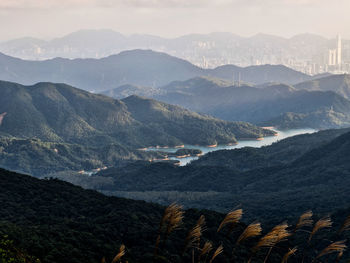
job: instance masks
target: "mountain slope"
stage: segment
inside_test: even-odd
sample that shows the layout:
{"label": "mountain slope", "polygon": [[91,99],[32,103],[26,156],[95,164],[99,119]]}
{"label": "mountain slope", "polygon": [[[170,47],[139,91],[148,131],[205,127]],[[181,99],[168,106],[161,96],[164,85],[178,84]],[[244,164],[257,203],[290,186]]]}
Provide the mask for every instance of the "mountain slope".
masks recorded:
{"label": "mountain slope", "polygon": [[312,90],[331,91],[335,92],[344,97],[348,99],[350,98],[350,75],[346,74],[342,75],[333,75],[305,82],[295,85],[295,88],[299,89]]}
{"label": "mountain slope", "polygon": [[[248,123],[240,122],[227,122],[216,119],[212,117],[191,112],[181,107],[171,105],[154,100],[136,96],[131,96],[122,100],[125,104],[134,119],[147,125],[154,128],[154,131],[158,129],[168,134],[178,138],[186,144],[197,144],[201,145],[216,144],[232,143],[232,138],[257,138],[261,136],[272,135],[275,133],[274,132],[262,129]],[[206,133],[204,137],[200,134]]]}
{"label": "mountain slope", "polygon": [[[88,190],[54,179],[39,180],[35,178],[0,169],[0,214],[1,218],[0,227],[0,250],[4,247],[3,237],[7,240],[12,240],[15,251],[22,253],[22,258],[27,253],[39,259],[44,263],[59,263],[100,262],[104,255],[107,262],[111,262],[118,251],[121,244],[125,244],[125,254],[122,259],[131,263],[142,262],[161,262],[168,263],[191,262],[194,255],[198,258],[199,252],[185,247],[187,234],[197,223],[199,219],[203,214],[205,221],[200,232],[200,237],[197,242],[201,249],[205,242],[210,242],[214,249],[207,254],[210,259],[219,245],[223,246],[222,254],[215,258],[215,262],[221,263],[228,262],[233,258],[237,262],[242,263],[252,256],[251,250],[259,239],[252,237],[239,245],[239,249],[232,254],[232,247],[238,248],[235,244],[239,236],[247,226],[241,222],[235,223],[231,229],[227,226],[220,231],[216,230],[225,215],[216,212],[205,210],[200,211],[192,209],[183,211],[184,216],[177,228],[173,229],[168,237],[162,233],[157,256],[153,254],[159,230],[159,223],[162,218],[164,207],[144,202],[105,196],[97,192]],[[329,239],[339,239],[339,233],[336,232],[345,216],[349,213],[349,209],[337,211],[333,218],[335,227],[327,231],[320,231],[315,239],[315,254],[329,244]],[[299,243],[301,248],[305,246],[305,235],[294,234],[289,239],[279,243],[279,249],[272,250],[269,262],[277,263],[294,243]],[[304,258],[304,254],[298,253],[288,261],[299,262],[303,256],[305,263],[311,262],[312,254]],[[258,262],[262,262],[266,255],[268,249],[261,249],[253,258]],[[262,225],[264,234],[274,226],[272,222]],[[297,218],[294,218],[288,230],[293,229]],[[2,250],[1,258],[6,254],[6,250]],[[166,219],[162,224],[167,224]]]}
{"label": "mountain slope", "polygon": [[261,168],[284,165],[296,160],[309,151],[331,142],[334,139],[345,133],[350,132],[350,128],[344,129],[326,130],[310,134],[306,134],[290,137],[277,142],[269,146],[265,146],[260,148],[247,147],[240,149],[230,150],[226,150],[211,152],[191,163],[191,165],[198,166],[218,166],[227,167],[234,170],[245,171]]}
{"label": "mountain slope", "polygon": [[[54,151],[56,146],[70,149],[57,153],[82,151],[90,163],[97,157],[95,163],[107,165],[117,158],[126,159],[149,159],[151,153],[143,153],[136,150],[140,148],[154,146],[175,146],[185,144],[193,144],[208,145],[220,143],[224,144],[234,142],[239,138],[257,138],[268,135],[273,135],[273,132],[265,130],[249,124],[228,122],[191,112],[182,108],[135,96],[130,97],[122,101],[80,90],[64,84],[40,83],[33,86],[23,86],[19,84],[6,82],[0,82],[0,113],[3,118],[0,127],[0,135],[5,138],[1,142],[2,165],[9,168],[27,172],[33,172],[27,169],[29,164],[37,163],[34,156],[44,156],[45,152],[49,151],[52,157],[57,155]],[[60,161],[59,155],[54,162],[47,163],[48,168]],[[109,148],[111,153],[111,159],[102,152]],[[19,157],[16,147],[21,147],[22,153]],[[41,141],[31,141],[34,137]],[[65,167],[62,163],[56,167]],[[35,154],[30,154],[35,148]],[[84,169],[91,166],[87,164]],[[16,162],[14,155],[18,158]],[[27,154],[22,154],[27,150]],[[80,159],[77,163],[82,163]]]}
{"label": "mountain slope", "polygon": [[298,78],[300,80],[311,77],[304,74],[300,72],[295,71],[285,66],[279,65],[273,65],[251,66],[247,67],[243,69],[232,65],[224,65],[226,66],[221,66],[214,69],[211,74],[215,77],[228,80],[232,80],[233,76],[236,80],[236,81],[240,80],[246,82],[257,84],[268,83],[273,82],[289,84],[293,84],[298,82]]}
{"label": "mountain slope", "polygon": [[[288,139],[277,144],[259,149],[252,149],[248,148],[228,151],[222,151],[204,156],[203,162],[200,160],[184,167],[176,167],[166,164],[140,164],[116,170],[112,169],[101,172],[99,176],[104,176],[109,179],[113,179],[116,183],[107,185],[100,189],[107,193],[156,201],[161,203],[165,200],[180,200],[189,206],[204,207],[224,211],[229,207],[241,204],[253,218],[258,216],[268,220],[269,217],[278,215],[282,217],[296,215],[308,209],[312,209],[321,213],[327,212],[325,207],[344,208],[350,201],[347,190],[350,186],[350,161],[349,156],[350,134],[347,129],[342,131],[326,131],[318,134],[304,135]],[[210,199],[206,198],[207,192],[211,193]],[[342,132],[348,132],[339,136]]]}
{"label": "mountain slope", "polygon": [[4,137],[0,136],[0,167],[5,168],[9,170],[28,173],[34,176],[49,176],[60,172],[64,172],[68,175],[72,171],[80,171],[84,170],[88,173],[95,170],[103,169],[106,167],[115,166],[128,160],[140,160],[163,159],[165,155],[154,152],[137,151],[124,146],[114,144],[102,146],[97,146],[76,144],[42,141],[38,139],[27,139],[12,137]]}
{"label": "mountain slope", "polygon": [[[164,208],[158,205],[143,202],[104,196],[94,191],[86,190],[58,180],[39,180],[26,175],[22,175],[0,169],[0,200],[3,205],[0,208],[1,221],[0,226],[0,234],[9,236],[20,247],[39,258],[43,263],[88,262],[100,262],[104,255],[110,262],[121,244],[125,244],[127,251],[124,258],[131,262],[153,262],[152,254],[157,234],[158,224],[161,219]],[[166,251],[162,256],[169,259],[160,262],[180,262],[178,254],[180,253],[186,233],[182,231],[177,231],[170,237],[167,245],[162,249]],[[206,218],[208,230],[208,237],[212,238],[216,232],[216,228],[223,216],[214,212],[202,211]],[[194,225],[201,214],[199,211],[190,210],[185,213],[183,229],[188,229]]]}
{"label": "mountain slope", "polygon": [[146,87],[127,84],[113,89],[101,92],[99,93],[116,99],[122,99],[128,97],[132,95],[142,96],[151,98],[152,96],[160,93],[162,91],[158,88]]}
{"label": "mountain slope", "polygon": [[42,61],[27,61],[7,56],[0,53],[0,79],[8,81],[14,81],[22,84],[29,85],[42,81],[65,83],[84,89],[91,91],[100,91],[112,89],[122,85],[128,84],[155,87],[163,86],[173,81],[180,80],[184,80],[199,76],[221,76],[232,82],[232,75],[241,75],[241,80],[250,83],[261,84],[267,81],[277,81],[287,83],[295,83],[308,80],[312,77],[282,66],[265,66],[249,68],[241,68],[233,66],[229,66],[215,69],[206,69],[200,68],[184,60],[161,53],[148,50],[133,50],[131,51],[125,51],[115,55],[99,59],[76,59],[72,60],[60,58]]}
{"label": "mountain slope", "polygon": [[164,85],[174,80],[184,80],[202,74],[202,70],[186,61],[161,53],[144,50],[136,50],[132,51],[126,51],[119,54],[99,59],[75,59],[73,60],[58,58],[42,61],[26,61],[10,57],[0,54],[0,69],[1,67],[0,79],[10,81],[14,81],[22,84],[29,85],[42,81],[65,83],[84,89],[92,91],[100,91],[114,88],[124,84],[130,84],[152,86],[157,86]]}
{"label": "mountain slope", "polygon": [[179,105],[198,112],[203,112],[225,120],[235,120],[246,121],[259,124],[265,126],[276,126],[282,128],[299,128],[310,127],[318,129],[346,127],[350,125],[350,101],[340,95],[330,91],[314,91],[298,90],[290,86],[282,84],[272,84],[255,87],[244,84],[239,86],[231,86],[225,83],[220,83],[218,80],[201,77],[188,80],[183,82],[179,81],[171,83],[161,88],[161,92],[155,95],[149,94],[159,100],[169,103]]}
{"label": "mountain slope", "polygon": [[[24,257],[28,254],[32,255],[43,263],[88,262],[99,262],[104,255],[109,263],[116,254],[121,244],[125,244],[125,254],[122,259],[131,263],[142,262],[162,262],[166,263],[191,262],[194,255],[198,256],[199,252],[185,247],[187,234],[197,223],[200,217],[205,219],[198,241],[198,246],[202,247],[205,242],[210,242],[214,249],[207,254],[210,259],[216,247],[223,245],[222,254],[215,258],[215,262],[220,263],[229,262],[233,257],[236,262],[242,263],[252,256],[251,250],[259,239],[252,237],[240,244],[238,249],[232,255],[232,247],[237,248],[236,241],[246,227],[243,223],[235,223],[231,229],[227,226],[218,232],[217,227],[224,218],[223,214],[206,210],[200,211],[192,209],[184,211],[184,216],[180,223],[178,228],[172,230],[169,236],[161,234],[161,243],[156,257],[153,253],[159,230],[159,223],[162,218],[164,207],[144,202],[105,196],[94,191],[86,190],[58,180],[39,180],[29,176],[18,174],[0,169],[0,200],[2,204],[0,211],[1,220],[0,225],[0,240],[1,258],[6,257],[7,244],[11,244],[11,249]],[[339,236],[338,230],[345,217],[349,213],[349,209],[336,211],[333,217],[334,227],[328,230],[323,230],[314,237],[315,251],[308,252],[307,256],[300,252],[290,258],[289,262],[299,262],[303,258],[304,262],[311,262],[321,249],[327,246],[331,240],[343,238],[346,234]],[[294,232],[291,237],[279,243],[279,249],[272,250],[269,262],[277,263],[290,248],[297,244],[302,249],[305,245],[305,236]],[[259,253],[253,255],[255,260],[259,262],[265,258],[268,249],[260,249]],[[263,234],[273,227],[274,217],[270,217],[270,222],[262,224]],[[288,231],[292,230],[297,218],[293,218]],[[13,240],[13,243],[3,242],[3,240]],[[277,217],[278,224],[283,218]],[[344,257],[348,258],[348,253],[344,253]]]}

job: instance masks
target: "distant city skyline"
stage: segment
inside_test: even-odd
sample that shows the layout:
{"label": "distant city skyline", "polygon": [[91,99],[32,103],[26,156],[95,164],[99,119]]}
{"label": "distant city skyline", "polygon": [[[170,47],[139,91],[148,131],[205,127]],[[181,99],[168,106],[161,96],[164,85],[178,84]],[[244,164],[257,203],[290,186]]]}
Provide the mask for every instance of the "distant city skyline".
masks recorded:
{"label": "distant city skyline", "polygon": [[50,41],[68,36],[71,34],[84,31],[112,31],[116,33],[119,33],[125,36],[132,36],[136,35],[153,36],[162,38],[167,39],[173,39],[180,38],[185,36],[194,35],[207,35],[219,33],[226,33],[238,36],[244,38],[249,38],[254,37],[258,35],[263,35],[277,37],[286,39],[290,39],[297,36],[304,35],[312,35],[321,37],[329,40],[333,40],[340,36],[344,40],[350,40],[350,35],[347,37],[343,35],[336,32],[329,36],[319,34],[311,32],[301,32],[287,36],[279,35],[270,33],[262,32],[258,32],[250,34],[244,35],[233,32],[225,31],[214,31],[199,33],[201,32],[195,32],[184,34],[177,35],[173,36],[165,36],[156,34],[135,32],[133,33],[125,33],[121,31],[115,29],[109,28],[82,28],[72,31],[68,31],[67,33],[54,35],[50,36],[42,37],[34,35],[23,35],[6,39],[2,39],[0,36],[0,44],[9,41],[16,40],[24,38],[32,38],[46,41]]}
{"label": "distant city skyline", "polygon": [[258,32],[244,35],[233,32],[225,31],[214,31],[199,33],[201,32],[195,32],[184,34],[177,35],[173,36],[165,36],[156,34],[148,33],[141,33],[137,32],[131,33],[125,33],[121,31],[115,29],[109,28],[82,28],[72,31],[67,31],[67,33],[54,35],[50,36],[42,37],[34,35],[23,35],[15,37],[4,39],[0,38],[0,44],[9,41],[16,40],[24,38],[32,38],[40,40],[49,41],[65,37],[73,33],[85,31],[111,31],[122,34],[122,35],[127,36],[139,35],[152,36],[158,37],[166,39],[173,39],[180,38],[185,36],[194,35],[207,35],[219,33],[227,33],[238,36],[244,38],[250,38],[255,36],[260,35],[272,36],[286,39],[290,39],[297,36],[304,35],[312,35],[321,37],[329,40],[333,40],[337,38],[337,36],[341,36],[342,40],[350,40],[350,35],[347,37],[343,35],[336,32],[329,36],[319,34],[312,32],[301,32],[294,34],[286,36],[269,33],[263,32]]}
{"label": "distant city skyline", "polygon": [[51,41],[45,41],[29,39],[21,39],[0,43],[0,52],[19,58],[33,60],[43,60],[58,57],[74,59],[75,58],[100,58],[117,54],[123,51],[137,49],[148,49],[169,54],[187,60],[196,65],[203,68],[212,68],[228,64],[244,67],[248,66],[269,64],[276,65],[280,64],[310,75],[322,74],[327,72],[336,73],[350,73],[350,40],[342,39],[340,35],[335,35],[330,39],[312,35],[299,35],[292,38],[282,38],[271,35],[258,35],[248,38],[242,37],[229,33],[221,33],[202,35],[188,35],[180,38],[170,39],[146,35],[126,36],[115,31],[107,30],[86,30],[72,33],[61,38],[57,38]]}
{"label": "distant city skyline", "polygon": [[345,38],[350,39],[350,1],[346,0],[217,0],[100,0],[15,0],[0,0],[0,23],[5,26],[0,27],[0,41],[30,36],[38,38],[49,39],[82,29],[94,29],[109,28],[124,34],[148,34],[166,37],[175,37],[195,33],[206,34],[212,32],[230,32],[244,36],[250,36],[260,33],[289,37],[302,33],[311,33],[331,38],[336,34],[340,34]]}

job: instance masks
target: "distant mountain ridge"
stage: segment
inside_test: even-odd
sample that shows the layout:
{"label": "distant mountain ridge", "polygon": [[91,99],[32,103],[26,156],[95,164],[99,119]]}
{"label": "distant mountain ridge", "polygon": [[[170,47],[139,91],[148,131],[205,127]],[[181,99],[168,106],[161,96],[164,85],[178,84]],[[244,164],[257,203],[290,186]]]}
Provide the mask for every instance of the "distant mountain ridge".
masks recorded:
{"label": "distant mountain ridge", "polygon": [[187,61],[162,53],[156,52],[149,50],[131,50],[107,57],[99,59],[76,59],[72,60],[60,58],[42,61],[27,61],[0,54],[0,79],[20,83],[26,85],[31,85],[43,81],[47,82],[64,83],[78,87],[78,88],[97,92],[112,89],[127,84],[154,87],[159,87],[167,84],[173,81],[181,81],[200,76],[219,77],[232,82],[233,77],[243,82],[258,84],[262,84],[268,82],[279,82],[289,84],[297,83],[312,79],[311,76],[301,73],[280,65],[270,65],[242,68],[230,65],[213,69],[204,69],[196,66]]}
{"label": "distant mountain ridge", "polygon": [[157,89],[153,89],[144,87],[140,88],[123,87],[104,92],[104,94],[117,98],[121,98],[125,94],[133,93],[140,94],[162,101],[184,107],[194,111],[209,114],[221,119],[246,121],[265,126],[276,126],[280,128],[302,128],[309,127],[319,129],[335,128],[346,127],[350,125],[350,101],[342,96],[345,92],[350,90],[346,85],[339,81],[333,85],[329,85],[329,92],[326,88],[320,89],[306,87],[302,89],[303,85],[307,85],[313,83],[323,82],[323,79],[344,78],[341,76],[331,76],[299,84],[297,88],[288,85],[275,83],[260,85],[256,86],[243,83],[233,85],[229,82],[218,79],[205,77],[199,77],[183,81],[176,81]]}
{"label": "distant mountain ridge", "polygon": [[332,91],[348,99],[350,99],[350,75],[348,74],[341,74],[339,75],[333,75],[315,79],[313,80],[308,81],[295,85],[295,88],[299,89],[303,89],[311,91],[313,90],[326,91]]}
{"label": "distant mountain ridge", "polygon": [[[112,30],[81,30],[69,34],[65,36],[46,41],[30,38],[22,38],[0,43],[0,52],[21,58],[35,60],[51,59],[55,57],[76,58],[101,58],[127,50],[134,49],[151,49],[156,51],[165,52],[177,57],[188,60],[197,65],[213,67],[228,64],[233,64],[245,66],[251,65],[257,62],[264,64],[280,64],[280,61],[287,61],[291,56],[297,59],[312,60],[316,57],[322,57],[324,52],[328,50],[334,44],[332,40],[317,35],[309,34],[300,34],[290,38],[286,38],[265,34],[259,34],[249,37],[244,37],[225,32],[216,32],[208,34],[191,34],[171,39],[156,36],[136,34],[128,36]],[[347,39],[342,41],[348,43]]]}

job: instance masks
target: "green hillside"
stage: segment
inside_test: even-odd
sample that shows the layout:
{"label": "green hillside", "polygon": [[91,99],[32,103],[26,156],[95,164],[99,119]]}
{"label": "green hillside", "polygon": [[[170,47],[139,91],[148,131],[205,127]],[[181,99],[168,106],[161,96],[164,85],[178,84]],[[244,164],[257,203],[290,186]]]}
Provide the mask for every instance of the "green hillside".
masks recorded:
{"label": "green hillside", "polygon": [[133,94],[151,97],[164,102],[181,106],[197,112],[202,112],[226,120],[245,121],[264,126],[274,126],[281,129],[300,128],[310,128],[323,129],[348,127],[350,123],[350,103],[347,93],[348,75],[335,75],[299,84],[294,87],[283,84],[274,83],[255,86],[249,85],[243,82],[233,85],[229,82],[215,78],[203,77],[198,77],[183,81],[176,81],[159,88],[124,86],[102,93],[115,98],[121,98],[128,94]]}
{"label": "green hillside", "polygon": [[87,169],[113,165],[117,159],[144,159],[163,158],[158,154],[141,152],[136,149],[153,146],[174,146],[186,144],[197,144],[201,145],[224,144],[235,142],[240,138],[257,138],[274,134],[270,131],[264,130],[248,123],[222,121],[209,116],[199,114],[174,106],[152,100],[134,96],[121,100],[116,100],[102,95],[98,95],[83,91],[64,84],[40,83],[33,86],[23,86],[19,84],[4,82],[0,82],[0,111],[2,115],[2,121],[0,125],[0,153],[2,166],[19,171],[42,174],[50,170],[55,171],[74,168]]}
{"label": "green hillside", "polygon": [[282,129],[311,127],[309,128],[323,129],[349,127],[350,123],[350,101],[334,91],[320,90],[311,90],[295,89],[294,87],[282,84],[270,84],[258,86],[252,86],[242,83],[239,85],[231,86],[220,83],[216,80],[205,78],[196,78],[191,80],[174,82],[161,88],[162,92],[157,95],[150,95],[158,100],[173,104],[180,105],[191,110],[199,112],[203,112],[224,120],[234,120],[245,121],[265,126],[275,126]]}
{"label": "green hillside", "polygon": [[126,160],[154,159],[152,158],[161,159],[165,156],[156,152],[150,152],[131,150],[120,145],[112,144],[101,147],[93,146],[85,146],[78,144],[74,144],[42,141],[38,139],[27,139],[11,137],[0,137],[0,166],[10,170],[28,173],[35,176],[45,176],[64,171],[77,171],[84,170],[89,171],[102,168],[106,166],[115,166]]}

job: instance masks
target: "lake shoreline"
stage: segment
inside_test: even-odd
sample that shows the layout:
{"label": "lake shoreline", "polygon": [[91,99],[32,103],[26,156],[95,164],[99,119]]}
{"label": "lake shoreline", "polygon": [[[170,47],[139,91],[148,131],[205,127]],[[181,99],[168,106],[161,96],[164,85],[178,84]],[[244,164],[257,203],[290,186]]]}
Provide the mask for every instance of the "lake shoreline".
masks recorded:
{"label": "lake shoreline", "polygon": [[[251,138],[247,140],[241,138],[235,143],[224,144],[204,146],[192,145],[183,145],[182,149],[197,149],[202,151],[202,156],[208,153],[213,151],[224,150],[230,150],[237,149],[245,147],[252,147],[259,148],[265,146],[270,145],[275,142],[279,141],[286,138],[298,135],[317,132],[317,130],[313,129],[301,129],[279,130],[275,129],[275,127],[268,127],[277,132],[275,135],[263,137],[262,139],[255,139]],[[181,156],[181,158],[171,157],[169,156],[168,160],[178,161],[180,166],[184,166],[194,160],[198,159],[200,156],[188,156],[190,157]],[[158,147],[149,147],[144,151],[153,151],[165,153],[170,153],[174,154],[179,148],[171,147],[162,148]]]}

